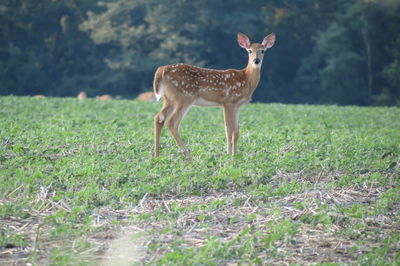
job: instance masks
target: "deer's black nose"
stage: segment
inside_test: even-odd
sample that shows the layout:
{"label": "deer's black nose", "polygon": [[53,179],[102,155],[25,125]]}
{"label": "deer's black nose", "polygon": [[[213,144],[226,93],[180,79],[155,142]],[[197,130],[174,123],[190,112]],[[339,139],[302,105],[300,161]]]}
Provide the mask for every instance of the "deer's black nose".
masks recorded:
{"label": "deer's black nose", "polygon": [[255,60],[254,58],[254,63],[257,64],[261,63],[260,62],[260,59],[256,58]]}

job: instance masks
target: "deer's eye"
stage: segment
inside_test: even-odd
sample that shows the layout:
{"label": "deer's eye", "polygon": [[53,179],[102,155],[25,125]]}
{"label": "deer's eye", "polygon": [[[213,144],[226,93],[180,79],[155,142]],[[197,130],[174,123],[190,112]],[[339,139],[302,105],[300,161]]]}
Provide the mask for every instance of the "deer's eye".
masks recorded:
{"label": "deer's eye", "polygon": [[264,54],[265,50],[261,50],[261,53]]}
{"label": "deer's eye", "polygon": [[253,52],[250,50],[248,50],[248,53],[251,54]]}

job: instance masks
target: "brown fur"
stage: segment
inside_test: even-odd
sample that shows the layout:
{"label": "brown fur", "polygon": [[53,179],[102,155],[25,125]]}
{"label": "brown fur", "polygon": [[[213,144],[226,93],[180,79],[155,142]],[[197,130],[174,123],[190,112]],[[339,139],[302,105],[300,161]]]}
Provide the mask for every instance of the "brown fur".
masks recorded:
{"label": "brown fur", "polygon": [[105,95],[97,96],[96,99],[99,100],[111,100],[114,98],[110,95],[106,94]]}
{"label": "brown fur", "polygon": [[136,99],[140,101],[147,102],[154,102],[156,100],[155,97],[154,93],[152,92],[145,92],[140,94],[139,94],[137,98]]}
{"label": "brown fur", "polygon": [[159,95],[160,93],[159,91],[160,83],[164,76],[164,69],[163,67],[159,67],[156,71],[154,78],[153,85],[154,93],[155,95]]}
{"label": "brown fur", "polygon": [[159,156],[159,140],[161,130],[165,121],[169,129],[177,144],[186,157],[190,159],[190,155],[179,135],[178,127],[183,118],[192,105],[203,106],[220,106],[224,108],[224,114],[228,154],[235,154],[237,150],[237,142],[239,134],[238,113],[241,106],[251,100],[252,95],[258,84],[260,79],[260,71],[263,58],[265,52],[268,48],[272,47],[275,41],[275,35],[271,34],[264,38],[262,44],[255,43],[251,44],[248,38],[244,34],[238,33],[238,44],[247,50],[249,54],[248,64],[246,68],[239,70],[232,69],[224,70],[207,69],[184,64],[176,64],[159,67],[155,73],[154,82],[154,91],[157,98],[163,98],[164,104],[161,110],[154,118],[154,129],[155,141],[154,156]]}
{"label": "brown fur", "polygon": [[82,91],[77,95],[77,98],[81,100],[83,99],[86,99],[87,97],[87,96],[86,92]]}

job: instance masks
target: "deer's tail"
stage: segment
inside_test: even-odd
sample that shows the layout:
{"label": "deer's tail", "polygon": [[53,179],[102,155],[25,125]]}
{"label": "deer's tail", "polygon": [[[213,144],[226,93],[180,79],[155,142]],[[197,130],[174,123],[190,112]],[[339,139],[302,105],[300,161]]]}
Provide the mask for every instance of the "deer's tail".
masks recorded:
{"label": "deer's tail", "polygon": [[164,69],[163,67],[159,67],[156,72],[154,78],[153,87],[155,96],[157,100],[158,102],[164,94],[164,89],[162,85],[162,80],[164,76]]}

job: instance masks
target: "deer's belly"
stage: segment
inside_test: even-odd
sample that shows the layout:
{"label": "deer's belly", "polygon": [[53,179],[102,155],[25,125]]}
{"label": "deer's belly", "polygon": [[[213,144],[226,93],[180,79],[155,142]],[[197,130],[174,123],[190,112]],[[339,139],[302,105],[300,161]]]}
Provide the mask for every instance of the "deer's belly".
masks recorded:
{"label": "deer's belly", "polygon": [[195,102],[194,103],[195,106],[197,106],[210,107],[215,106],[220,106],[220,104],[216,102],[214,102],[201,98],[197,98]]}

